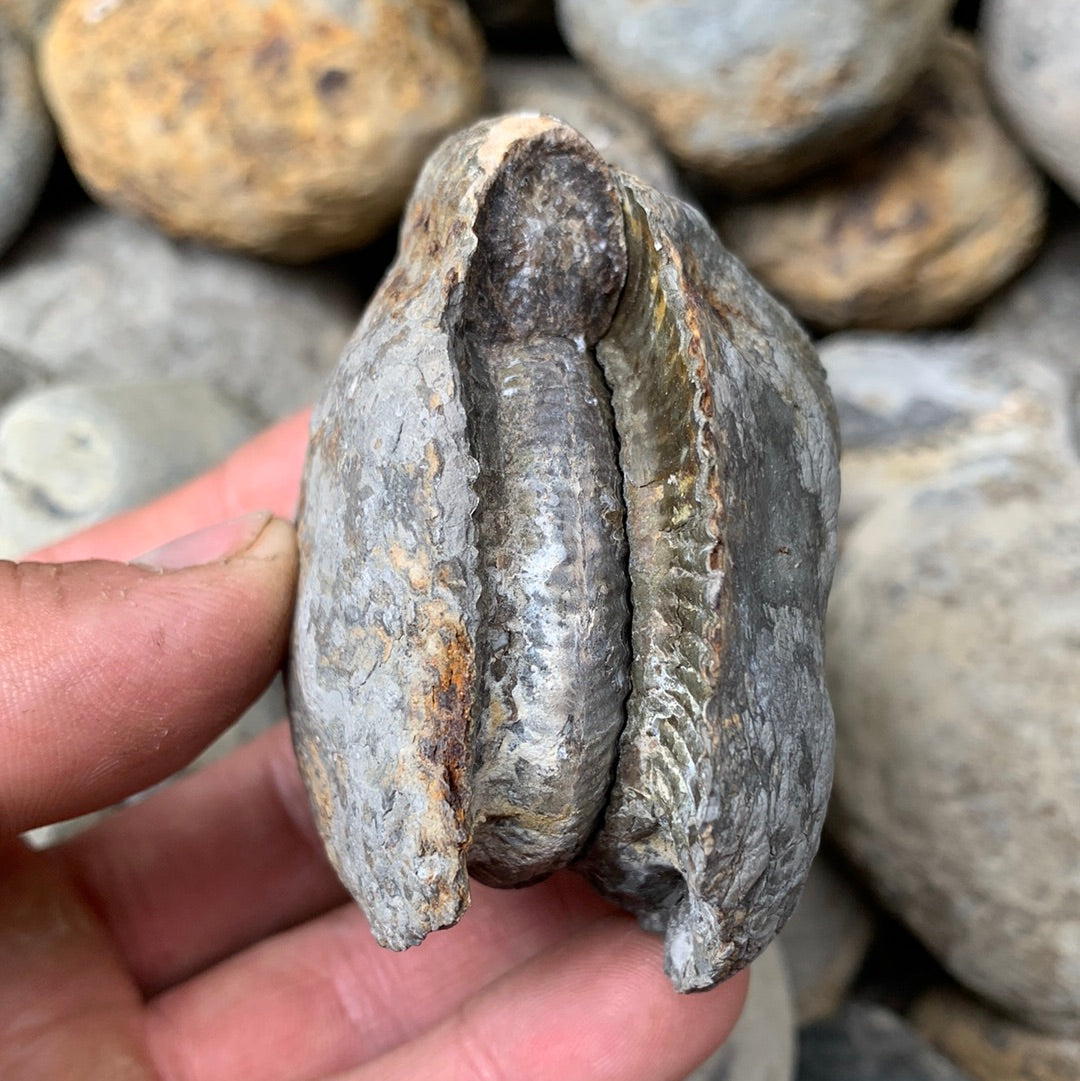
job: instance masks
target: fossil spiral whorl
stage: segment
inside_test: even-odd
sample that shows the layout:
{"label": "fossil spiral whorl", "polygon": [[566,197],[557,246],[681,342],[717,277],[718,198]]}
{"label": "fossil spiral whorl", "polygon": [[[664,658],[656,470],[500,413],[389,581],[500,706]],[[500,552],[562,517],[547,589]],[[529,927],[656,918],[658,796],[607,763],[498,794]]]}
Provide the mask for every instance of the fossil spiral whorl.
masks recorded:
{"label": "fossil spiral whorl", "polygon": [[383,943],[399,949],[456,920],[468,901],[467,870],[499,885],[523,884],[570,863],[667,938],[667,970],[680,990],[709,986],[754,958],[791,911],[817,843],[831,774],[831,715],[822,677],[821,625],[833,561],[837,487],[835,418],[820,366],[806,336],[725,251],[696,212],[607,167],[579,135],[552,118],[521,116],[484,122],[448,140],[426,166],[402,227],[400,254],[366,313],[314,417],[300,523],[302,570],[289,675],[294,742],[328,852]]}

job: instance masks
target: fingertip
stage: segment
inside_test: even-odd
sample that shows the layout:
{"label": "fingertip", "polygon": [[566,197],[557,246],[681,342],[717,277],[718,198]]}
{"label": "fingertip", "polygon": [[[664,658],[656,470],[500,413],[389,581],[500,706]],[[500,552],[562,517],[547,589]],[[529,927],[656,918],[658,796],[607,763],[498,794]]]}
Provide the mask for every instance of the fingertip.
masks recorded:
{"label": "fingertip", "polygon": [[254,540],[236,554],[211,563],[168,572],[106,561],[0,566],[0,713],[7,723],[0,727],[0,823],[20,831],[110,804],[164,778],[187,763],[255,699],[282,663],[288,638],[297,569],[296,539],[290,523],[270,518]]}

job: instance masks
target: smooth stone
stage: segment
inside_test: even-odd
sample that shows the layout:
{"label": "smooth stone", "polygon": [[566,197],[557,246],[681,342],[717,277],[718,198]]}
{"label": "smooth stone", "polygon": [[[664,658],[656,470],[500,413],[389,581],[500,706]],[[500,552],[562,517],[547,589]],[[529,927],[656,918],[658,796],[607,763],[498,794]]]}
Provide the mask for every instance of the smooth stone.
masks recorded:
{"label": "smooth stone", "polygon": [[782,183],[809,169],[834,159],[847,147],[881,128],[924,67],[929,49],[943,32],[948,0],[757,0],[691,0],[643,3],[639,0],[558,0],[560,26],[572,51],[651,121],[679,162],[725,185],[747,189]]}
{"label": "smooth stone", "polygon": [[829,1016],[838,1009],[846,996],[867,954],[875,930],[875,919],[872,911],[855,887],[827,854],[819,852],[812,866],[798,906],[779,936],[794,997],[797,1022],[800,1027]]}
{"label": "smooth stone", "polygon": [[686,1081],[792,1081],[795,1073],[796,1041],[796,1015],[783,946],[775,940],[752,965],[750,985],[743,1013],[725,1044],[689,1077]]}
{"label": "smooth stone", "polygon": [[15,351],[0,346],[0,407],[10,400],[44,382],[40,364]]}
{"label": "smooth stone", "polygon": [[57,219],[37,224],[0,266],[0,346],[39,359],[45,374],[60,380],[200,379],[210,381],[237,399],[247,402],[266,420],[273,420],[310,402],[337,360],[363,305],[362,293],[349,281],[322,268],[292,269],[169,239],[142,223],[85,205]]}
{"label": "smooth stone", "polygon": [[1062,380],[1050,364],[984,336],[972,334],[900,334],[848,330],[820,340],[818,348],[838,410],[843,451],[840,525],[842,534],[893,491],[932,480],[963,454],[970,443],[991,440],[991,452],[1000,453],[1004,439],[1018,452],[1025,447],[1033,430],[1057,430],[1063,440],[1068,424],[1062,409]]}
{"label": "smooth stone", "polygon": [[1080,7],[1072,0],[985,0],[979,25],[990,83],[996,98],[1014,130],[1033,155],[1073,198],[1080,201]]}
{"label": "smooth stone", "polygon": [[0,20],[6,23],[22,41],[31,46],[38,40],[47,26],[53,12],[58,4],[59,0],[0,0]]}
{"label": "smooth stone", "polygon": [[1046,186],[996,119],[983,86],[978,55],[966,35],[954,34],[942,42],[932,67],[909,94],[900,121],[877,142],[803,186],[771,197],[723,206],[717,211],[717,226],[726,243],[770,290],[806,321],[822,329],[866,327],[906,330],[940,325],[960,318],[1019,271],[1035,255],[1046,223]]}
{"label": "smooth stone", "polygon": [[831,1017],[803,1029],[800,1038],[798,1081],[971,1081],[963,1073],[924,1042],[905,1020],[886,1007],[871,1003],[850,1002]]}
{"label": "smooth stone", "polygon": [[4,24],[0,22],[0,256],[7,250],[16,236],[23,230],[36,206],[49,174],[55,148],[55,138],[52,124],[39,89],[33,64],[26,50]]}
{"label": "smooth stone", "polygon": [[608,163],[635,175],[659,190],[685,198],[681,181],[645,120],[606,89],[584,68],[573,60],[561,58],[502,58],[494,58],[488,65],[489,102],[494,113],[533,111],[548,114],[563,120],[583,134]]}
{"label": "smooth stone", "polygon": [[220,461],[258,428],[253,418],[206,383],[182,382],[50,386],[14,400],[0,414],[0,558],[15,559],[156,496]]}
{"label": "smooth stone", "polygon": [[1029,420],[1020,408],[985,414],[963,438],[937,448],[923,475],[890,489],[854,525],[845,538],[828,611],[828,675],[837,726],[836,770],[829,824],[832,835],[882,899],[960,982],[1036,1028],[1066,1036],[1080,1033],[1080,863],[1076,857],[1080,823],[1080,740],[1077,736],[1080,691],[1080,461],[1068,430],[1036,400],[1039,415]]}
{"label": "smooth stone", "polygon": [[1080,1040],[1047,1036],[1017,1024],[975,999],[951,989],[934,989],[923,996],[912,1006],[911,1019],[913,1024],[931,1044],[968,1073],[974,1081],[1076,1081],[1080,1076]]}
{"label": "smooth stone", "polygon": [[172,236],[189,237],[290,262],[303,262],[363,245],[387,229],[399,213],[427,155],[443,136],[475,116],[482,102],[483,38],[461,0],[370,0],[360,5],[342,0],[143,0],[139,3],[62,0],[42,41],[39,61],[43,84],[73,169],[103,203],[150,220]]}
{"label": "smooth stone", "polygon": [[1080,374],[1080,352],[1076,349],[1080,336],[1080,306],[1076,303],[1080,290],[1080,219],[1073,215],[1057,223],[1035,262],[1005,290],[986,305],[975,324],[976,333],[991,339],[998,349],[1050,361],[1071,379]]}

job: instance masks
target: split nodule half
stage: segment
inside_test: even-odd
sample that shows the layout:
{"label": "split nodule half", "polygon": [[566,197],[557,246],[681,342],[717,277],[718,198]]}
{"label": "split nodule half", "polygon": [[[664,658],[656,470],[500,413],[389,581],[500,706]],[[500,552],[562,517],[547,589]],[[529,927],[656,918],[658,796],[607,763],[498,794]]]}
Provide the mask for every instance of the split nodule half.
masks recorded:
{"label": "split nodule half", "polygon": [[698,212],[607,166],[579,133],[550,117],[516,116],[482,122],[448,139],[428,161],[404,218],[399,252],[315,411],[300,514],[301,574],[288,676],[294,743],[327,851],[381,943],[400,950],[458,919],[468,903],[468,873],[495,885],[524,885],[568,864],[666,938],[666,970],[680,991],[709,987],[755,958],[790,915],[816,849],[831,781],[832,717],[823,677],[823,618],[834,561],[838,482],[836,417],[820,365],[807,336],[724,249]]}

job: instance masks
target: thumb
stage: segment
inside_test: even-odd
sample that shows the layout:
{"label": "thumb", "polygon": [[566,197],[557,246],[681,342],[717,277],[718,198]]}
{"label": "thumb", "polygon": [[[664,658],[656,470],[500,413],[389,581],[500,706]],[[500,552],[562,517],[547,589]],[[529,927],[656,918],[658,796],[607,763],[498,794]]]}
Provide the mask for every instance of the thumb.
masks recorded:
{"label": "thumb", "polygon": [[16,832],[102,807],[158,781],[188,762],[255,698],[281,664],[287,641],[297,569],[296,536],[290,524],[261,511],[176,541],[130,565],[104,561],[52,564],[0,562],[0,834]]}

